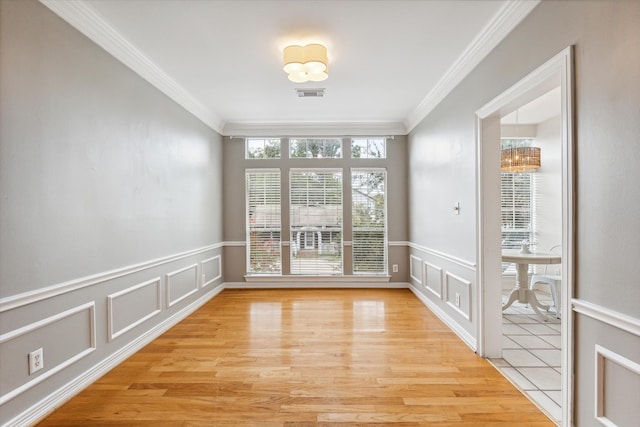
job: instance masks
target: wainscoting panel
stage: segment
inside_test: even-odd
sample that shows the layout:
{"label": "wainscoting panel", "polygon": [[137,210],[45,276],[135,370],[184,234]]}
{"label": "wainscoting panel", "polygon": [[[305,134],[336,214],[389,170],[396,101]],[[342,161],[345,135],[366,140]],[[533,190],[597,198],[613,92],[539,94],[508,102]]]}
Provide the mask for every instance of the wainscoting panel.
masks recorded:
{"label": "wainscoting panel", "polygon": [[423,272],[422,259],[412,255],[410,257],[410,276],[412,280],[416,283],[420,285],[423,283]]}
{"label": "wainscoting panel", "polygon": [[637,426],[640,419],[640,408],[638,397],[640,393],[640,318],[580,299],[572,299],[572,308],[574,312],[575,338],[573,343],[575,361],[575,388],[579,393],[574,394],[575,425],[616,427]]}
{"label": "wainscoting panel", "polygon": [[222,270],[221,255],[217,255],[215,256],[201,261],[202,286],[203,288],[210,285],[222,277]]}
{"label": "wainscoting panel", "polygon": [[[2,394],[0,398],[0,406],[10,400],[91,353],[96,349],[95,302],[88,302],[27,325],[21,328],[6,333],[0,336],[2,367]],[[43,357],[43,369],[30,375],[29,370],[28,354],[42,347]],[[57,341],[60,337],[64,337],[64,342]]]}
{"label": "wainscoting panel", "polygon": [[[38,290],[2,298],[0,308],[0,422],[3,427],[33,425],[41,418],[151,340],[181,320],[222,290],[222,244],[214,244],[132,265],[73,279],[67,282],[51,285]],[[43,352],[43,369],[29,375],[28,354],[41,348]],[[201,272],[206,276],[207,288],[201,290]]]}
{"label": "wainscoting panel", "polygon": [[424,262],[425,280],[425,288],[438,298],[442,298],[442,287],[443,269],[435,265],[428,262]]}
{"label": "wainscoting panel", "polygon": [[460,337],[472,349],[476,351],[478,329],[477,322],[477,315],[472,308],[477,305],[476,274],[475,263],[467,261],[453,255],[444,253],[424,246],[409,242],[409,257],[411,289],[426,306],[432,311]]}
{"label": "wainscoting panel", "polygon": [[[627,425],[625,420],[640,420],[640,410],[638,399],[640,395],[640,364],[602,346],[596,344],[595,397],[596,419],[602,424],[608,427],[622,426]],[[619,393],[624,389],[626,393]]]}
{"label": "wainscoting panel", "polygon": [[161,312],[162,308],[161,279],[160,276],[107,296],[107,308],[108,340],[110,341],[130,330]]}
{"label": "wainscoting panel", "polygon": [[471,282],[448,272],[446,272],[445,291],[445,299],[447,304],[466,319],[471,321],[471,301],[470,292]]}
{"label": "wainscoting panel", "polygon": [[198,291],[198,264],[196,263],[166,274],[166,281],[167,309]]}

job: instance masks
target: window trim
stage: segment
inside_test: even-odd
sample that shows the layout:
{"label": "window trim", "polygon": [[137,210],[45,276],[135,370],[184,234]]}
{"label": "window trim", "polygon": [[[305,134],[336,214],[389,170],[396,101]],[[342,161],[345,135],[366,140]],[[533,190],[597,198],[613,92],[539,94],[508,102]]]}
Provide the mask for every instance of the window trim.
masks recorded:
{"label": "window trim", "polygon": [[350,180],[351,202],[351,212],[353,212],[353,187],[352,181],[354,172],[383,173],[384,177],[384,231],[383,236],[384,242],[383,246],[384,250],[384,259],[383,264],[384,268],[382,272],[373,273],[369,272],[362,272],[356,273],[354,268],[355,256],[353,248],[354,247],[353,243],[354,239],[353,236],[355,228],[353,224],[353,213],[351,215],[351,231],[352,235],[351,242],[352,273],[356,276],[366,275],[371,276],[388,276],[389,272],[389,246],[388,233],[389,229],[388,218],[388,173],[386,167],[351,167],[349,175]]}
{"label": "window trim", "polygon": [[[289,206],[289,222],[288,237],[290,241],[289,250],[289,275],[293,277],[339,277],[344,276],[345,260],[345,250],[344,227],[345,223],[344,219],[345,199],[344,188],[345,178],[344,169],[339,167],[322,167],[318,168],[312,167],[301,168],[297,167],[293,168],[289,168],[288,175],[289,180],[288,185],[289,198],[288,202]],[[293,228],[292,225],[292,186],[292,174],[301,172],[316,173],[339,173],[341,177],[340,197],[341,207],[340,213],[342,217],[340,223],[340,270],[334,274],[309,274],[293,273],[293,254],[295,243],[292,237]]]}
{"label": "window trim", "polygon": [[[363,136],[359,137],[350,137],[350,149],[349,153],[350,159],[357,160],[378,160],[387,159],[388,152],[387,148],[389,137],[371,136]],[[369,157],[368,155],[365,157],[353,157],[353,146],[354,140],[366,140],[367,142],[366,149],[366,153],[369,154],[369,145],[371,140],[381,139],[384,144],[384,157]]]}
{"label": "window trim", "polygon": [[[246,168],[244,172],[245,174],[245,218],[245,254],[245,275],[255,277],[282,277],[283,273],[283,255],[282,248],[284,244],[282,237],[282,173],[281,168]],[[251,239],[250,216],[250,194],[248,190],[248,178],[250,174],[263,173],[275,173],[277,172],[279,180],[279,184],[280,214],[280,221],[279,228],[280,238],[278,243],[279,247],[280,265],[280,271],[275,273],[259,272],[251,272]]]}
{"label": "window trim", "polygon": [[[297,136],[295,137],[289,137],[287,143],[288,147],[287,148],[289,159],[294,160],[330,160],[345,159],[344,152],[344,138],[340,137],[319,136],[315,137],[303,137]],[[291,140],[333,140],[337,141],[341,144],[339,148],[340,156],[338,157],[294,157],[292,154],[292,147]],[[308,149],[308,143],[307,146]]]}
{"label": "window trim", "polygon": [[[282,159],[282,149],[283,143],[282,138],[278,137],[244,137],[244,152],[245,160],[278,160]],[[249,157],[249,140],[259,140],[266,141],[278,141],[279,145],[279,157]]]}

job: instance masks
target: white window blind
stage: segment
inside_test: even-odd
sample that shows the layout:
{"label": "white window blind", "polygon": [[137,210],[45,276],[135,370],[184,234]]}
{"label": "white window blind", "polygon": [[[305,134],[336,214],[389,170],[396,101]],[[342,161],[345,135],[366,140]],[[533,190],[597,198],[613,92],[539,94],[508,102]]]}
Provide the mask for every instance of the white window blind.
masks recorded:
{"label": "white window blind", "polygon": [[281,274],[281,204],[280,171],[274,169],[246,170],[247,221],[247,274]]}
{"label": "white window blind", "polygon": [[324,158],[342,158],[342,140],[339,138],[291,138],[289,141],[291,158],[315,158],[319,159]]}
{"label": "white window blind", "polygon": [[[533,173],[501,173],[501,236],[503,249],[515,249],[520,248],[522,243],[526,242],[533,246],[537,243],[536,238],[536,219],[537,193],[536,189],[537,175]],[[515,266],[503,262],[503,272],[515,273]]]}
{"label": "white window blind", "polygon": [[351,143],[351,158],[386,158],[386,138],[382,137],[375,138],[352,138]]}
{"label": "white window blind", "polygon": [[351,171],[352,194],[352,230],[353,270],[354,274],[387,274],[387,263],[386,180],[386,171],[378,169],[369,170],[355,169]]}
{"label": "white window blind", "polygon": [[291,169],[290,174],[290,240],[291,274],[310,275],[341,275],[343,270],[342,255],[342,170],[328,169]]}

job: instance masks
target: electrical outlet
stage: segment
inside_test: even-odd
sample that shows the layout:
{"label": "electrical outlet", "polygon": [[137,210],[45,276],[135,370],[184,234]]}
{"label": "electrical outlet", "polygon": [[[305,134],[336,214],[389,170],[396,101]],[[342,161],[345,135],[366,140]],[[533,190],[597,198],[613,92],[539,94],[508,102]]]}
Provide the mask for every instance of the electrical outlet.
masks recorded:
{"label": "electrical outlet", "polygon": [[456,307],[460,307],[460,295],[461,294],[457,293],[455,295],[455,303]]}
{"label": "electrical outlet", "polygon": [[398,264],[393,264],[392,267],[392,272],[397,273],[399,271]]}
{"label": "electrical outlet", "polygon": [[40,370],[44,368],[43,349],[41,348],[33,351],[29,353],[28,357],[29,363],[29,376]]}

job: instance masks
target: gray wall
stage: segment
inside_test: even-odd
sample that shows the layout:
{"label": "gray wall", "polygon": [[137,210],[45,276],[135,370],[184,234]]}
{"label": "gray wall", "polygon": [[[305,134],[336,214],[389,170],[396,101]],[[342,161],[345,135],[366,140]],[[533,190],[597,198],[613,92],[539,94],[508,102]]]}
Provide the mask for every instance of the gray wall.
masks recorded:
{"label": "gray wall", "polygon": [[[243,282],[246,271],[246,248],[242,244],[246,238],[245,214],[246,210],[245,187],[245,170],[251,168],[280,168],[283,175],[288,175],[289,168],[343,168],[343,176],[349,176],[351,167],[385,167],[387,171],[387,198],[388,238],[389,242],[398,242],[400,246],[389,246],[389,265],[399,264],[399,273],[393,273],[389,267],[392,282],[406,282],[408,278],[406,241],[408,236],[406,169],[406,136],[398,136],[387,141],[387,159],[351,159],[347,157],[340,159],[289,159],[287,154],[288,138],[283,138],[283,159],[245,159],[244,146],[244,139],[224,137],[224,242],[236,242],[237,246],[225,246],[225,282]],[[351,230],[349,221],[345,221],[344,228],[345,240],[350,240]],[[351,274],[347,253],[345,253],[344,274]],[[287,218],[288,202],[283,188],[283,208],[286,214],[282,218]],[[283,246],[283,258],[288,257],[288,247]],[[350,138],[344,138],[343,146],[350,144]],[[288,240],[288,235],[283,233],[283,240]],[[288,182],[283,178],[283,186]]]}
{"label": "gray wall", "polygon": [[[600,426],[594,417],[595,344],[602,337],[608,337],[605,347],[640,364],[640,339],[637,334],[640,322],[640,287],[636,285],[640,272],[640,238],[640,193],[638,165],[640,161],[640,52],[640,1],[544,1],[453,91],[409,135],[410,241],[431,251],[412,250],[412,254],[421,259],[428,258],[447,271],[452,259],[461,259],[467,264],[461,277],[469,282],[472,307],[476,307],[475,262],[476,258],[475,165],[475,111],[569,45],[575,45],[576,232],[575,287],[576,306],[592,303],[597,305],[590,314],[577,314],[575,337],[576,362],[576,426]],[[449,315],[460,329],[474,335],[477,330],[477,317],[471,312],[469,320],[425,290],[424,295]],[[624,395],[638,389],[639,375],[626,375],[617,386],[616,394]],[[621,425],[631,425],[638,409],[629,407],[619,413],[609,415]],[[630,334],[604,320],[608,316],[628,320]],[[456,199],[461,202],[461,216],[452,215],[451,206]],[[434,256],[435,250],[444,253],[445,257]]]}
{"label": "gray wall", "polygon": [[[4,423],[74,378],[85,375],[166,322],[181,313],[193,303],[204,300],[221,280],[218,262],[222,249],[222,138],[36,1],[0,1],[0,221],[0,276],[1,394],[6,397],[21,387],[27,387],[0,407],[0,423]],[[46,369],[30,376],[27,371],[27,353],[43,346]],[[46,380],[42,379],[67,363],[71,364]]]}

